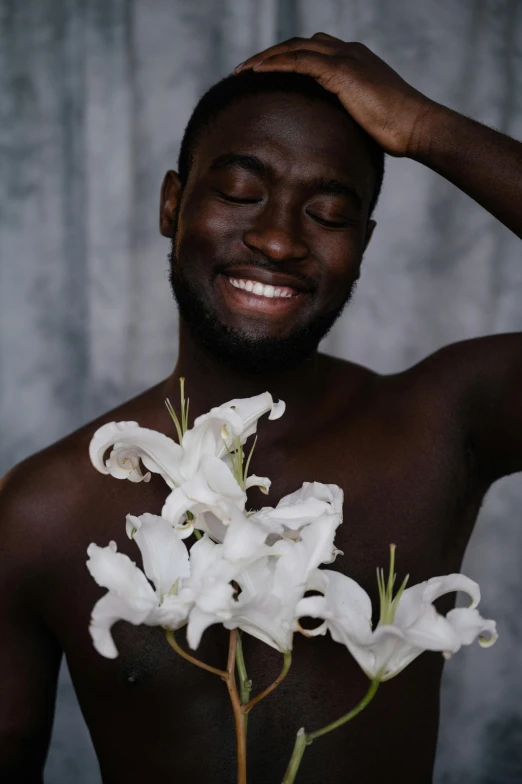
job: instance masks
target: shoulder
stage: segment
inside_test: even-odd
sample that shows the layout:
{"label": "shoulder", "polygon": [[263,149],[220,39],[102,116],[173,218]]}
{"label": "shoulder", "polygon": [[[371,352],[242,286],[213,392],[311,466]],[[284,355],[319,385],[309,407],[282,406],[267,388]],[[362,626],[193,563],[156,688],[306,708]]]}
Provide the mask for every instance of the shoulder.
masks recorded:
{"label": "shoulder", "polygon": [[150,415],[148,405],[148,392],[101,416],[13,467],[0,481],[0,571],[6,569],[24,583],[36,584],[59,570],[66,562],[87,525],[93,524],[101,500],[109,489],[101,476],[93,467],[89,458],[89,443],[96,429],[106,422],[121,419],[148,419]]}
{"label": "shoulder", "polygon": [[444,346],[408,368],[389,374],[380,374],[361,365],[326,357],[330,375],[338,380],[344,394],[355,386],[361,396],[371,398],[374,403],[380,400],[407,410],[418,403],[419,410],[445,411],[449,415],[454,414],[462,424],[469,423],[470,427],[486,413],[509,404],[505,411],[522,408],[519,403],[522,395],[522,333],[506,333],[469,339]]}
{"label": "shoulder", "polygon": [[426,358],[417,367],[424,366],[427,371],[442,374],[442,377],[452,381],[458,386],[465,388],[476,385],[483,385],[485,389],[489,382],[500,378],[518,370],[522,361],[522,333],[517,332],[483,336],[454,343],[443,347]]}
{"label": "shoulder", "polygon": [[66,552],[68,531],[74,518],[86,500],[89,490],[87,459],[82,448],[83,438],[71,436],[24,460],[9,471],[0,483],[0,539],[2,543],[0,554],[2,569],[8,568],[13,574],[19,574],[22,583],[35,583],[55,568]]}
{"label": "shoulder", "polygon": [[413,367],[395,377],[405,385],[414,385],[438,413],[452,417],[455,425],[472,446],[486,479],[490,482],[508,474],[522,470],[522,333],[507,333],[475,338],[448,345],[435,352]]}
{"label": "shoulder", "polygon": [[440,394],[447,402],[465,400],[469,403],[473,397],[478,398],[483,394],[490,394],[502,379],[507,379],[522,367],[522,333],[507,333],[470,339],[446,345],[442,347],[415,364],[399,372],[387,375],[378,375],[377,380],[380,385],[414,387],[431,391],[433,396]]}

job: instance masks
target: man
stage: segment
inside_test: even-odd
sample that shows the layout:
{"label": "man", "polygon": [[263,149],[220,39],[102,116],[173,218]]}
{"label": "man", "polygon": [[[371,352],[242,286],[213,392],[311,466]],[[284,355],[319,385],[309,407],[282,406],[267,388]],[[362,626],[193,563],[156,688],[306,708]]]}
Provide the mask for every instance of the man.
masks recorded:
{"label": "man", "polygon": [[[96,473],[88,461],[88,445],[94,431],[105,421],[132,420],[170,434],[173,429],[163,401],[177,398],[178,377],[186,376],[194,416],[228,399],[268,391],[288,404],[284,418],[261,427],[252,469],[273,479],[270,504],[310,479],[340,484],[345,492],[344,522],[335,541],[346,554],[335,563],[376,596],[375,567],[387,563],[389,542],[397,544],[399,578],[410,572],[412,583],[458,570],[484,494],[497,478],[522,469],[522,337],[518,334],[494,336],[448,346],[405,372],[388,376],[317,353],[317,344],[350,298],[374,224],[370,216],[382,179],[382,151],[419,160],[458,186],[518,235],[522,235],[522,144],[431,101],[413,89],[367,48],[320,33],[309,39],[293,39],[253,57],[205,98],[190,122],[180,155],[180,173],[168,172],[161,195],[161,232],[172,239],[171,277],[181,316],[179,360],[171,377],[15,468],[5,480],[0,511],[1,650],[0,777],[3,782],[39,782],[49,737],[60,656],[64,652],[100,762],[104,782],[182,781],[233,782],[235,766],[234,730],[226,690],[220,680],[174,656],[160,630],[120,623],[114,630],[120,657],[106,661],[94,651],[87,630],[91,608],[102,593],[85,570],[86,547],[92,541],[104,546],[111,538],[135,560],[137,551],[124,532],[125,513],[159,512],[168,489],[157,476],[147,485],[115,481]],[[397,678],[383,685],[371,707],[352,724],[319,740],[308,749],[298,781],[326,784],[343,781],[418,784],[431,781],[437,732],[441,655],[424,654]],[[253,712],[249,724],[249,783],[280,782],[299,726],[318,728],[358,703],[368,683],[344,649],[328,640],[296,640],[293,666],[286,681]],[[256,689],[268,684],[279,670],[281,658],[254,639],[245,638],[246,658]],[[206,632],[197,656],[220,667],[226,659],[227,634],[215,626]],[[252,492],[251,507],[267,503]]]}

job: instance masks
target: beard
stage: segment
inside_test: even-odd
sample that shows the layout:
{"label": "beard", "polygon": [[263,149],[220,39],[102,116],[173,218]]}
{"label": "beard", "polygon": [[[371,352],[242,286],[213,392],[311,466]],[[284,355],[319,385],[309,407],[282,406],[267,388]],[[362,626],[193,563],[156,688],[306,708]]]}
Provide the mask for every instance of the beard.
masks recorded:
{"label": "beard", "polygon": [[295,367],[312,356],[316,351],[320,341],[326,336],[352,297],[356,287],[356,280],[352,283],[343,301],[333,309],[318,315],[308,324],[297,328],[287,336],[279,338],[258,336],[243,332],[219,321],[215,312],[207,303],[190,276],[186,275],[176,255],[175,241],[173,239],[168,257],[170,270],[169,277],[171,288],[182,318],[194,339],[213,357],[234,370],[259,375],[266,375],[279,373]]}

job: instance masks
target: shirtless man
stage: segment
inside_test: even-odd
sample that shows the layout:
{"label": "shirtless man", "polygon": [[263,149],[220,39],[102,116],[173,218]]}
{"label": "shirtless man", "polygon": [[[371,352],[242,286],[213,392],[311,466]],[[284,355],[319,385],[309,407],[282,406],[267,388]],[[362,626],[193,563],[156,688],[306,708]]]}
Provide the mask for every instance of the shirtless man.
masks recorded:
{"label": "shirtless man", "polygon": [[[317,33],[310,39],[292,39],[250,59],[220,92],[222,105],[194,137],[191,152],[178,174],[167,173],[161,196],[161,232],[172,239],[172,283],[182,313],[178,364],[168,379],[16,467],[6,479],[1,497],[0,778],[4,783],[40,782],[51,728],[59,662],[63,651],[97,752],[105,784],[156,782],[234,782],[235,740],[227,690],[218,678],[191,666],[171,651],[161,629],[118,624],[114,631],[120,657],[108,661],[94,651],[87,631],[91,609],[102,593],[85,569],[87,545],[113,540],[135,560],[138,552],[123,530],[125,513],[159,512],[168,489],[156,474],[148,485],[119,482],[97,473],[88,460],[88,445],[94,430],[108,420],[136,420],[143,426],[173,433],[163,399],[177,400],[178,378],[185,375],[194,416],[225,400],[267,391],[287,402],[287,414],[275,423],[261,422],[252,470],[272,478],[271,505],[309,479],[337,483],[345,489],[345,521],[335,540],[346,555],[335,562],[376,597],[375,568],[388,562],[388,543],[397,543],[399,579],[408,571],[413,582],[458,570],[483,497],[495,479],[522,469],[522,336],[514,333],[471,340],[442,349],[407,371],[387,376],[317,353],[317,343],[348,299],[374,226],[369,211],[379,186],[379,146],[391,155],[411,157],[449,179],[518,235],[522,236],[522,145],[420,95],[366,47]],[[383,685],[371,707],[354,723],[323,738],[308,749],[298,781],[320,784],[393,782],[423,784],[431,781],[437,733],[442,656],[425,653],[397,678]],[[281,780],[299,726],[316,729],[358,702],[368,683],[343,647],[323,638],[312,641],[295,641],[294,664],[286,681],[253,712],[249,725],[249,783],[272,784]],[[279,654],[246,637],[246,659],[256,689],[270,682],[281,667]],[[214,626],[206,632],[197,655],[208,662],[224,666],[228,634]],[[256,293],[236,288],[240,279],[275,287]],[[300,73],[302,77],[265,75],[268,71]],[[285,286],[292,297],[269,296]],[[267,503],[252,492],[251,507]]]}

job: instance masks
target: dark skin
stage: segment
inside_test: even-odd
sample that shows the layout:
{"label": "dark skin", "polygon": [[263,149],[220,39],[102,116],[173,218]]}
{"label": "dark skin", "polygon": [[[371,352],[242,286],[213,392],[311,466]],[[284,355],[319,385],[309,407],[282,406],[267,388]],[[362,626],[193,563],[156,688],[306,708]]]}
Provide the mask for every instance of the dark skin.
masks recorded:
{"label": "dark skin", "polygon": [[[124,514],[159,513],[168,489],[156,474],[149,484],[130,484],[97,474],[88,460],[88,445],[94,431],[106,421],[129,420],[174,435],[163,398],[176,400],[179,376],[187,376],[193,416],[229,399],[268,391],[287,402],[287,414],[278,422],[261,422],[252,470],[272,478],[270,505],[308,480],[337,483],[345,490],[344,522],[335,541],[345,554],[334,565],[357,580],[376,598],[375,567],[387,563],[389,542],[397,544],[399,578],[408,572],[412,583],[458,570],[483,497],[496,478],[522,470],[522,336],[515,334],[487,337],[449,346],[403,373],[383,377],[361,366],[318,354],[284,373],[252,376],[226,368],[205,352],[182,323],[178,364],[168,379],[16,467],[4,480],[0,512],[0,597],[2,697],[0,704],[0,777],[3,782],[40,782],[51,726],[60,655],[64,652],[99,758],[104,782],[183,781],[234,782],[235,740],[227,690],[218,677],[191,666],[171,651],[160,629],[119,624],[113,629],[120,656],[108,661],[94,651],[88,633],[89,615],[101,593],[85,569],[87,545],[115,540],[120,550],[137,560],[139,552],[124,534]],[[224,111],[202,140],[185,190],[174,172],[167,173],[162,193],[160,225],[164,236],[174,237],[179,257],[189,259],[203,296],[214,303],[219,318],[251,335],[280,336],[339,302],[359,273],[362,256],[375,224],[367,217],[373,174],[356,125],[333,107],[298,96],[255,95]],[[522,145],[421,96],[367,48],[319,34],[310,39],[295,39],[254,57],[242,67],[306,72],[336,94],[353,118],[391,154],[417,159],[454,183],[522,237]],[[382,685],[373,704],[352,724],[315,742],[307,751],[298,781],[325,784],[344,781],[418,784],[431,781],[437,732],[442,656],[425,653],[394,680]],[[366,679],[342,647],[323,637],[310,642],[299,637],[294,645],[294,663],[286,681],[250,714],[248,745],[250,784],[280,782],[299,726],[314,730],[353,707],[368,688]],[[274,285],[289,285],[304,275],[311,285],[283,309],[270,311],[230,286],[217,268],[226,261],[228,273],[254,276],[259,259],[270,260]],[[269,683],[280,669],[280,655],[249,637],[245,644],[247,664],[256,691]],[[221,668],[226,662],[227,634],[214,626],[205,633],[197,656]],[[262,174],[235,164],[212,172],[212,162],[223,153],[255,156],[265,165]],[[347,182],[358,195],[325,193],[310,181],[319,178]],[[251,493],[250,506],[266,505],[266,498]]]}

